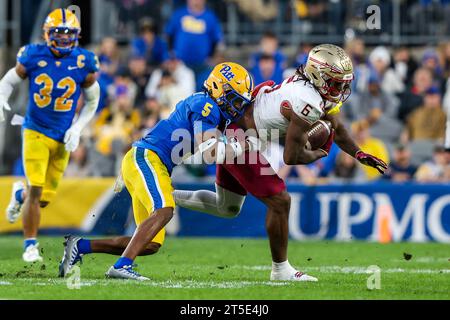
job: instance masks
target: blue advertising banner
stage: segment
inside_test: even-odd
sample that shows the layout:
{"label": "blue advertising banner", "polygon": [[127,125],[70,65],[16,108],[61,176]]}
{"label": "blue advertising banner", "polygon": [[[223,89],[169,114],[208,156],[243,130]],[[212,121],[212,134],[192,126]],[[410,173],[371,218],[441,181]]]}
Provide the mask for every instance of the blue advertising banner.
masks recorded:
{"label": "blue advertising banner", "polygon": [[[450,243],[450,186],[441,184],[437,185],[399,184],[375,183],[377,184],[353,184],[310,186],[288,184],[288,190],[291,196],[291,204],[289,228],[291,239],[333,239],[345,241],[354,239],[380,241],[384,239],[395,241],[412,241],[416,242],[433,241]],[[174,233],[180,236],[220,236],[243,237],[265,237],[265,206],[252,196],[248,196],[239,216],[233,219],[223,219],[181,208],[177,209],[179,214]],[[188,185],[177,185],[176,188],[194,190],[203,189],[214,190],[210,184],[190,184]]]}
{"label": "blue advertising banner", "polygon": [[[418,242],[433,241],[450,243],[450,185],[372,183],[374,184],[344,184],[308,186],[297,184],[288,184],[291,201],[289,225],[289,234],[292,239],[332,239],[346,241],[354,239],[385,242],[394,241],[409,241]],[[132,234],[135,228],[130,197],[126,189],[119,193],[113,193],[114,179],[64,179],[54,202],[43,212],[41,234],[64,234],[70,231],[94,235],[109,235]],[[238,217],[231,219],[220,218],[177,207],[175,216],[166,227],[167,234],[177,236],[252,237],[266,237],[265,222],[266,208],[260,201],[249,195]],[[0,178],[0,204],[5,208],[9,200],[13,177]],[[22,229],[20,221],[13,224],[8,223],[3,214],[0,218],[0,233],[20,233]],[[177,189],[197,190],[202,189],[214,190],[214,185],[210,183],[174,184]]]}

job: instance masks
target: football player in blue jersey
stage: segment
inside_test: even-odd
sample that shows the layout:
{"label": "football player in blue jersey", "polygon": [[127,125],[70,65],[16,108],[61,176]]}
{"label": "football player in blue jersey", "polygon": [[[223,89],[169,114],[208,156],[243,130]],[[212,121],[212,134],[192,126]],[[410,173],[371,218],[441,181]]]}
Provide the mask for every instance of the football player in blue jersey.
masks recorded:
{"label": "football player in blue jersey", "polygon": [[[98,69],[98,61],[94,53],[78,47],[78,40],[81,28],[77,16],[67,9],[55,9],[46,19],[43,28],[46,44],[30,44],[20,49],[15,68],[10,69],[0,81],[0,121],[4,121],[4,109],[11,110],[7,102],[15,86],[25,79],[29,77],[29,100],[22,133],[23,137],[22,157],[27,181],[27,187],[22,181],[14,182],[10,204],[6,209],[9,222],[14,223],[23,211],[23,233],[25,238],[23,260],[27,262],[43,261],[38,249],[37,237],[40,221],[40,208],[46,207],[56,193],[57,187],[68,163],[70,153],[76,149],[79,143],[81,132],[95,114],[99,99],[99,86],[95,76]],[[84,94],[85,104],[74,123],[77,104],[82,90]]]}
{"label": "football player in blue jersey", "polygon": [[72,236],[66,237],[64,254],[60,266],[60,276],[65,276],[76,263],[81,260],[82,255],[92,253],[105,253],[122,255],[106,273],[106,277],[139,280],[148,280],[133,270],[133,262],[137,256],[156,253],[163,243],[165,235],[165,226],[172,218],[175,205],[172,193],[173,189],[170,176],[173,168],[184,160],[187,155],[194,153],[194,157],[200,155],[200,159],[222,163],[227,159],[235,159],[248,150],[255,150],[259,147],[255,136],[240,140],[225,141],[220,130],[243,115],[246,107],[250,104],[253,87],[253,81],[247,70],[236,63],[226,62],[216,66],[205,82],[205,91],[197,93],[178,103],[175,110],[168,119],[160,121],[145,137],[134,143],[132,148],[125,156],[122,163],[122,172],[123,181],[132,198],[132,205],[137,228],[132,238],[128,237],[117,237],[112,239],[90,240]]}

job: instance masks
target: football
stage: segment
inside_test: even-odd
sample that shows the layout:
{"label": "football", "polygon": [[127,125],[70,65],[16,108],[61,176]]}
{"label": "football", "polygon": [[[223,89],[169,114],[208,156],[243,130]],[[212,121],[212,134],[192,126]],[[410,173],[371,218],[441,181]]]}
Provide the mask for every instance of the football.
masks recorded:
{"label": "football", "polygon": [[307,133],[308,137],[308,141],[306,144],[306,148],[309,150],[315,150],[323,146],[326,142],[331,132],[331,122],[326,120],[318,120],[313,124]]}

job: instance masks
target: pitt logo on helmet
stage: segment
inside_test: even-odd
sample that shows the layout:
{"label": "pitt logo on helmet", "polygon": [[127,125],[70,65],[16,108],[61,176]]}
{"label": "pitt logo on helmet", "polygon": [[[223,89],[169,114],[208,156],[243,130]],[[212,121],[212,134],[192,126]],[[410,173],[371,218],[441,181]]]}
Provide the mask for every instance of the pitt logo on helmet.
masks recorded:
{"label": "pitt logo on helmet", "polygon": [[81,30],[80,24],[75,14],[69,10],[61,8],[53,11],[48,15],[43,26],[44,36],[48,46],[56,53],[62,55],[68,55],[78,44],[79,35]]}
{"label": "pitt logo on helmet", "polygon": [[224,64],[222,68],[220,69],[220,73],[229,81],[234,78],[235,75],[234,74],[231,70],[231,67],[228,65]]}
{"label": "pitt logo on helmet", "polygon": [[248,71],[239,64],[231,62],[217,64],[204,83],[205,90],[217,103],[221,113],[226,120],[235,120],[243,115],[246,106],[250,105],[251,99],[251,95],[254,87],[252,78]]}

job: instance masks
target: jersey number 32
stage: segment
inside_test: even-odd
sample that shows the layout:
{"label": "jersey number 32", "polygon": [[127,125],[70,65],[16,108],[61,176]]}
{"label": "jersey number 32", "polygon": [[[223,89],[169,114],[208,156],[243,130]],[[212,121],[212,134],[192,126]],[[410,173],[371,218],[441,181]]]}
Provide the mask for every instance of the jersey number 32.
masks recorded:
{"label": "jersey number 32", "polygon": [[[54,111],[61,112],[66,112],[72,110],[73,100],[69,98],[76,92],[76,82],[70,77],[66,77],[57,82],[57,88],[65,90],[61,97],[55,99],[54,107]],[[33,95],[34,101],[39,108],[44,108],[51,104],[52,100],[52,96],[51,95],[54,88],[54,82],[45,72],[35,78],[34,83],[40,86],[43,85],[43,87],[38,91],[40,92]]]}

